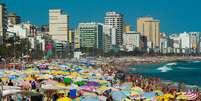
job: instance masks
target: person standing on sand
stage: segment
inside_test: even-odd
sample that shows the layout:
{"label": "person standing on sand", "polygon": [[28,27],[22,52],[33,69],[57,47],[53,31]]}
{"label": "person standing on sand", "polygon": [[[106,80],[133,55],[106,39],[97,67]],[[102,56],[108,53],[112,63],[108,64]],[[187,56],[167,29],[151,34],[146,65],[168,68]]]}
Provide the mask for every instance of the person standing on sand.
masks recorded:
{"label": "person standing on sand", "polygon": [[0,91],[0,101],[2,101],[3,97],[3,82],[0,78],[0,88],[1,86]]}

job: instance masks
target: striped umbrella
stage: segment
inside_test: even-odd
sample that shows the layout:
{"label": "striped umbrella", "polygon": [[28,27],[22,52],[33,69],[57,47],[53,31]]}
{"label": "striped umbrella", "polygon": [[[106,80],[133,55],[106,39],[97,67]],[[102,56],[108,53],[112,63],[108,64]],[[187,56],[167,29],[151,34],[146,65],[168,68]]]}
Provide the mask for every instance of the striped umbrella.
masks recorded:
{"label": "striped umbrella", "polygon": [[197,93],[191,92],[185,92],[185,94],[183,95],[187,96],[188,100],[196,100],[194,99],[198,98],[199,95]]}

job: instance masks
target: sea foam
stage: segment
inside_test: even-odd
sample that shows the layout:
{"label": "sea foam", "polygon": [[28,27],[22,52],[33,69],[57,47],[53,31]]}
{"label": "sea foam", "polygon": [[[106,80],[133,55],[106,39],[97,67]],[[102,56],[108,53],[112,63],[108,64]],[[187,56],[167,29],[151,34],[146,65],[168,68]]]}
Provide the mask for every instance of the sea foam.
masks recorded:
{"label": "sea foam", "polygon": [[166,66],[163,66],[156,69],[159,70],[162,72],[167,72],[173,69],[169,67],[165,65]]}
{"label": "sea foam", "polygon": [[178,64],[175,62],[171,63],[168,63],[165,65],[161,67],[160,67],[156,69],[162,72],[167,72],[171,70],[174,70],[170,67]]}

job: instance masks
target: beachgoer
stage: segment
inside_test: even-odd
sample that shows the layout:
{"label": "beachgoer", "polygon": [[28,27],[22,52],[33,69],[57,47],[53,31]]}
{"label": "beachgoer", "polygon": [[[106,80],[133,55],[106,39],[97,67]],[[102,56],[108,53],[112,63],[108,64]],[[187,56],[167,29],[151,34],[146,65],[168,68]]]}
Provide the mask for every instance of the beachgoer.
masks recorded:
{"label": "beachgoer", "polygon": [[14,86],[13,82],[11,81],[13,80],[9,80],[8,86]]}

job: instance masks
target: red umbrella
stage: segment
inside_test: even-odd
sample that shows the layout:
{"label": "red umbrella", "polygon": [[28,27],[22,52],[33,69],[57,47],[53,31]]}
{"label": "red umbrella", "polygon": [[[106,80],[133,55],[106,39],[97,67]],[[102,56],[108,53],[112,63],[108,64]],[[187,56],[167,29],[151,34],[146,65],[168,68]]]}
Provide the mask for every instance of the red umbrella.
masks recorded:
{"label": "red umbrella", "polygon": [[195,99],[199,97],[198,93],[190,92],[186,92],[184,95],[188,97],[188,100],[194,100],[192,101],[197,100]]}

